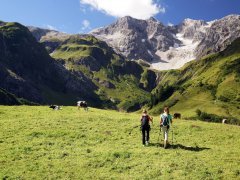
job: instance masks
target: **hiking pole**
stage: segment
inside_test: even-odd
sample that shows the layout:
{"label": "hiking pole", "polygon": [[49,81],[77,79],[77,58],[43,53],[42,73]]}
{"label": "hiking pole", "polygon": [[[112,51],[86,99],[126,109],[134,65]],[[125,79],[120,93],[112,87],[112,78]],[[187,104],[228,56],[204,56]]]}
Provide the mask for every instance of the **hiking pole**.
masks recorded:
{"label": "hiking pole", "polygon": [[158,140],[157,142],[159,143],[160,146],[159,138],[160,139],[161,130],[161,126],[158,127],[160,127],[159,131]]}
{"label": "hiking pole", "polygon": [[172,130],[172,147],[173,145],[173,133],[174,135],[173,131],[173,127]]}
{"label": "hiking pole", "polygon": [[140,126],[138,125],[136,126],[135,126],[130,130],[129,135],[131,135],[132,131],[136,128]]}

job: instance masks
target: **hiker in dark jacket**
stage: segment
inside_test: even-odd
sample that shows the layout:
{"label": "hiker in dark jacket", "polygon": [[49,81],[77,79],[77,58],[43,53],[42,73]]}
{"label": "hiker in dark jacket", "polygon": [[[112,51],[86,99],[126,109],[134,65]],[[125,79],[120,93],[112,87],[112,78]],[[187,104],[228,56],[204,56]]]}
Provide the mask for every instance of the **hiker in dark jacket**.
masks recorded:
{"label": "hiker in dark jacket", "polygon": [[143,113],[140,120],[141,122],[142,139],[142,143],[144,146],[149,144],[149,139],[150,125],[149,121],[151,121],[153,124],[153,118],[148,115],[146,110],[143,110]]}
{"label": "hiker in dark jacket", "polygon": [[170,127],[170,126],[172,123],[172,117],[169,112],[169,108],[167,107],[164,108],[164,113],[160,115],[160,128],[161,128],[163,132],[164,142],[164,148],[166,148],[168,143],[168,134]]}

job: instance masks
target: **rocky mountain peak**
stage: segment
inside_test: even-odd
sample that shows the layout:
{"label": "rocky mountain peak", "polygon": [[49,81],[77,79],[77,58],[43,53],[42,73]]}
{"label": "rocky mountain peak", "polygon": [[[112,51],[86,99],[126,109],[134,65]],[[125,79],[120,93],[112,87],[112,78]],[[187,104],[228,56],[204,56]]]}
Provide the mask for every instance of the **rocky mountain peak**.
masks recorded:
{"label": "rocky mountain peak", "polygon": [[130,16],[125,16],[120,18],[117,20],[117,23],[127,22],[130,23],[136,21],[137,21],[139,20]]}
{"label": "rocky mountain peak", "polygon": [[29,30],[35,38],[38,41],[42,42],[45,46],[49,53],[53,52],[59,45],[62,41],[64,41],[70,37],[70,35],[65,33],[60,32],[55,30],[45,29],[40,28],[36,27],[29,26],[28,28]]}
{"label": "rocky mountain peak", "polygon": [[204,21],[202,20],[197,20],[189,19],[190,18],[186,19],[179,25],[178,26],[178,32],[184,35],[182,36],[189,39],[194,39],[196,41],[202,38],[205,30],[205,26],[209,25]]}
{"label": "rocky mountain peak", "polygon": [[220,24],[226,26],[224,25],[231,24],[235,24],[239,22],[240,20],[240,15],[235,14],[231,14],[231,15],[226,16],[220,19],[215,20],[208,23],[211,23],[211,25],[215,26]]}
{"label": "rocky mountain peak", "polygon": [[158,20],[153,17],[151,17],[145,21],[149,22],[160,22]]}
{"label": "rocky mountain peak", "polygon": [[240,15],[236,15],[232,14],[234,15],[229,15],[218,20],[213,21],[210,25],[200,43],[197,48],[195,52],[197,58],[199,58],[203,56],[211,53],[218,52],[223,50],[236,39],[240,36]]}
{"label": "rocky mountain peak", "polygon": [[221,19],[208,22],[202,20],[186,19],[178,25],[174,26],[166,26],[154,18],[152,17],[146,20],[140,20],[127,16],[119,19],[111,25],[91,32],[94,36],[105,41],[118,52],[129,59],[136,60],[141,59],[153,63],[158,62],[157,66],[153,65],[153,68],[160,69],[166,69],[179,68],[187,62],[212,52],[216,52],[224,49],[227,45],[240,36],[240,15],[230,15]]}
{"label": "rocky mountain peak", "polygon": [[228,20],[240,19],[240,15],[236,14],[231,14],[229,15],[224,17],[219,20],[225,20],[223,19]]}
{"label": "rocky mountain peak", "polygon": [[129,16],[127,16],[117,20],[116,22],[109,26],[90,32],[95,36],[100,39],[105,41],[111,46],[118,52],[122,54],[129,59],[133,59],[135,60],[139,59],[143,59],[147,61],[151,61],[155,59],[155,52],[159,49],[163,50],[163,51],[167,50],[171,46],[175,46],[173,44],[177,42],[174,38],[170,29],[166,27],[161,23],[152,17],[147,20],[141,20],[133,18]]}
{"label": "rocky mountain peak", "polygon": [[28,26],[29,31],[30,31],[37,41],[47,40],[48,39],[53,38],[57,39],[55,38],[62,40],[67,39],[70,35],[65,33],[54,30],[46,29],[30,26]]}
{"label": "rocky mountain peak", "polygon": [[196,20],[188,18],[186,18],[186,20],[185,18],[181,24],[187,26],[196,26],[197,25],[198,26],[207,24],[206,23],[206,22],[202,20]]}

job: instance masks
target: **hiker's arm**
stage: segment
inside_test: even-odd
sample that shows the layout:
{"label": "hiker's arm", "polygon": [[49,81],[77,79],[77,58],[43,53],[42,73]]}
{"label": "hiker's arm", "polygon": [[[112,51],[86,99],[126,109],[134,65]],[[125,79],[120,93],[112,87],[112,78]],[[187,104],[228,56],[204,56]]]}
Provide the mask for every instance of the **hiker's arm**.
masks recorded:
{"label": "hiker's arm", "polygon": [[152,123],[153,125],[153,117],[150,117],[149,115],[150,120]]}
{"label": "hiker's arm", "polygon": [[160,115],[160,126],[162,123],[162,117]]}

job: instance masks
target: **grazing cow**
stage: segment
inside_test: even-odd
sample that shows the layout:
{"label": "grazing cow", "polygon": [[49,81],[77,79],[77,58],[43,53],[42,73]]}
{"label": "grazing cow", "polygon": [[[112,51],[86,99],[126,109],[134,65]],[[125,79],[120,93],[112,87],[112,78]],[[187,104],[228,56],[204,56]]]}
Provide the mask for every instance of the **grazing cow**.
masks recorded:
{"label": "grazing cow", "polygon": [[88,106],[86,101],[78,101],[77,103],[78,109],[82,108],[86,111],[88,111]]}
{"label": "grazing cow", "polygon": [[54,110],[58,110],[62,109],[61,106],[55,105],[50,105],[49,108],[52,108]]}
{"label": "grazing cow", "polygon": [[179,113],[174,113],[174,118],[177,119],[177,118],[181,119],[181,114]]}
{"label": "grazing cow", "polygon": [[222,122],[222,124],[227,124],[227,119],[223,119]]}

